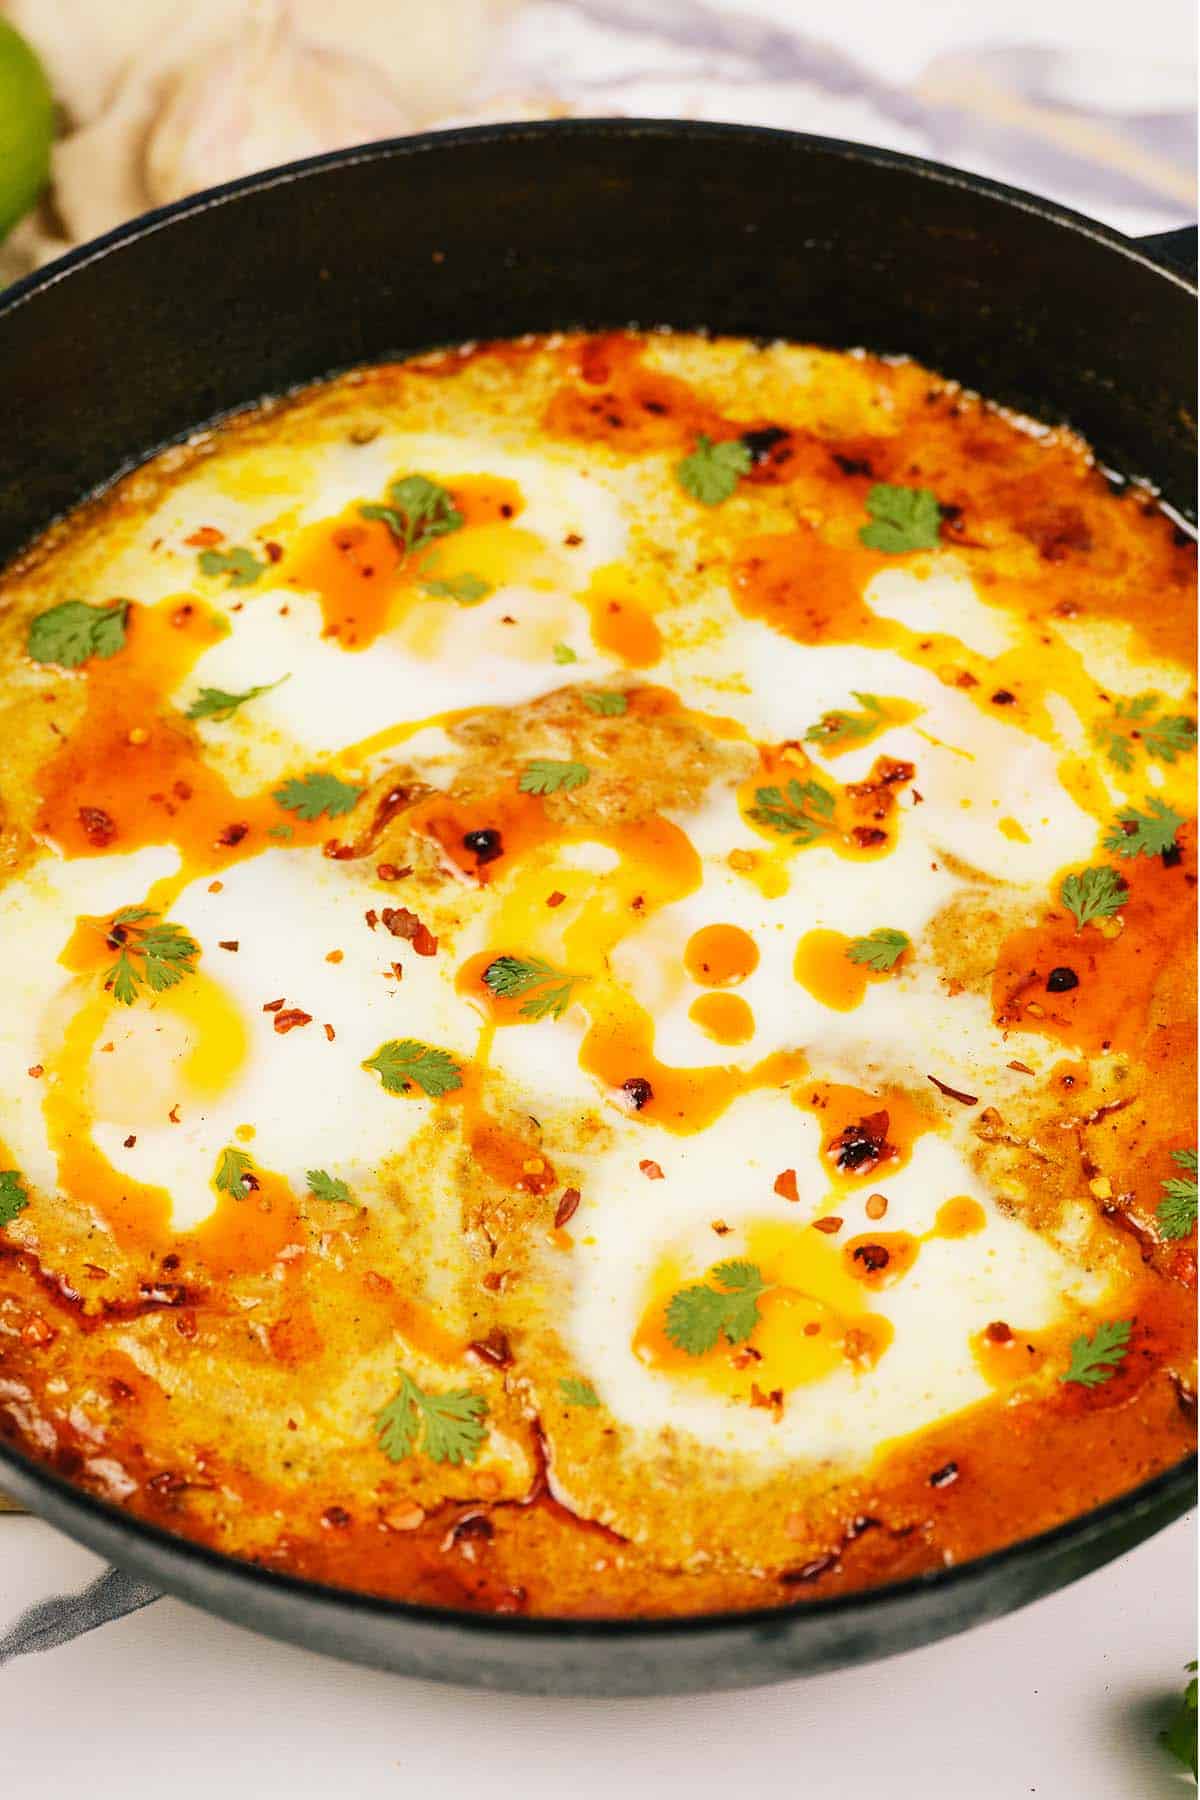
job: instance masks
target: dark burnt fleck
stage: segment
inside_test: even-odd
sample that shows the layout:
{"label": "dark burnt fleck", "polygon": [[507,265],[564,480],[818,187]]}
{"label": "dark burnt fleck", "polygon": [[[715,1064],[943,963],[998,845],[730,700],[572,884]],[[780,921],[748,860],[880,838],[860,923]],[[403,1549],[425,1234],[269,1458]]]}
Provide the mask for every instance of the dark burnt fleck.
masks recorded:
{"label": "dark burnt fleck", "polygon": [[1016,697],[1010,690],[1002,689],[996,691],[991,697],[992,703],[998,705],[1010,705],[1015,703]]}
{"label": "dark burnt fleck", "polygon": [[321,1525],[327,1529],[344,1529],[351,1525],[352,1521],[350,1513],[344,1508],[336,1504],[327,1508],[321,1515]]}
{"label": "dark burnt fleck", "polygon": [[622,1090],[628,1095],[635,1111],[641,1111],[653,1097],[653,1091],[651,1083],[643,1077],[634,1077],[622,1082]]}
{"label": "dark burnt fleck", "polygon": [[888,1113],[881,1110],[845,1127],[833,1140],[829,1147],[839,1169],[861,1172],[869,1171],[886,1157],[895,1153],[886,1140],[890,1121]]}
{"label": "dark burnt fleck", "polygon": [[838,1553],[831,1553],[806,1563],[795,1569],[782,1572],[779,1579],[785,1586],[798,1585],[813,1581],[836,1567],[838,1562]]}
{"label": "dark burnt fleck", "polygon": [[852,1254],[854,1260],[861,1263],[870,1273],[878,1272],[887,1267],[890,1261],[890,1253],[884,1246],[876,1244],[864,1244],[856,1246]]}
{"label": "dark burnt fleck", "polygon": [[863,826],[855,826],[849,833],[850,837],[857,846],[864,849],[877,847],[887,841],[887,832],[877,827]]}
{"label": "dark burnt fleck", "polygon": [[1078,974],[1071,968],[1064,966],[1057,966],[1050,971],[1047,977],[1045,985],[1046,991],[1052,993],[1063,993],[1076,988],[1079,984]]}
{"label": "dark burnt fleck", "polygon": [[555,1228],[562,1229],[574,1215],[581,1201],[580,1189],[571,1187],[564,1190],[557,1207],[554,1220]]}
{"label": "dark burnt fleck", "polygon": [[117,837],[117,827],[111,816],[101,808],[85,805],[78,809],[78,818],[85,837],[90,845],[97,848],[105,847]]}
{"label": "dark burnt fleck", "polygon": [[502,834],[494,828],[482,828],[465,834],[462,845],[474,855],[478,864],[489,863],[503,854]]}
{"label": "dark burnt fleck", "polygon": [[1164,868],[1176,867],[1181,861],[1183,849],[1177,844],[1173,844],[1161,853],[1161,860]]}
{"label": "dark burnt fleck", "polygon": [[855,457],[832,451],[832,459],[841,472],[847,476],[872,477],[874,470],[870,460],[864,457]]}
{"label": "dark burnt fleck", "polygon": [[752,462],[757,466],[765,461],[776,447],[787,440],[790,434],[783,428],[771,426],[744,432],[740,440],[750,454]]}
{"label": "dark burnt fleck", "polygon": [[446,1542],[447,1546],[470,1540],[489,1541],[494,1537],[494,1528],[490,1519],[483,1513],[473,1513],[465,1516],[456,1521],[447,1534]]}
{"label": "dark burnt fleck", "polygon": [[953,1484],[958,1478],[958,1466],[956,1462],[951,1461],[932,1473],[928,1478],[929,1486],[936,1488],[942,1488]]}

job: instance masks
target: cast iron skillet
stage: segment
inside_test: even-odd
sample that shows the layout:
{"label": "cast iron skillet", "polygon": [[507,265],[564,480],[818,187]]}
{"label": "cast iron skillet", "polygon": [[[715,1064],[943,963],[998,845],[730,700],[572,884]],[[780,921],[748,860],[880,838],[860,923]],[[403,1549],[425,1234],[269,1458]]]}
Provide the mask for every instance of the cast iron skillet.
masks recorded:
{"label": "cast iron skillet", "polygon": [[[112,475],[222,413],[339,369],[445,343],[572,326],[668,325],[906,354],[1038,418],[1073,422],[1112,469],[1152,480],[1181,513],[1193,510],[1194,286],[1154,255],[1189,256],[1185,233],[1143,247],[1048,202],[934,164],[830,140],[749,128],[668,122],[566,121],[431,134],[315,159],[184,200],[77,251],[0,298],[0,562]],[[1194,1458],[1076,1521],[973,1562],[880,1589],[760,1612],[657,1622],[563,1622],[474,1616],[374,1599],[267,1572],[172,1536],[88,1495],[0,1443],[2,1483],[37,1512],[107,1557],[183,1598],[268,1633],[407,1674],[527,1692],[574,1694],[664,1693],[755,1684],[877,1658],[959,1631],[1052,1591],[1122,1553],[1181,1513],[1194,1495]]]}

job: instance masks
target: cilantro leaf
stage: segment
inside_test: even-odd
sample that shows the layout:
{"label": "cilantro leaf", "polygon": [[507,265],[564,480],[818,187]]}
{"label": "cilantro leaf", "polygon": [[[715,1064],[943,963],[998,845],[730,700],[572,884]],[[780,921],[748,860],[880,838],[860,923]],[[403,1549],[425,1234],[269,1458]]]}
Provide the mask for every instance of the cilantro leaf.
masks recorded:
{"label": "cilantro leaf", "polygon": [[1128,901],[1129,891],[1121,875],[1108,865],[1099,865],[1066,877],[1060,887],[1060,901],[1074,917],[1079,930],[1093,919],[1112,916]]}
{"label": "cilantro leaf", "polygon": [[851,962],[867,966],[879,974],[892,971],[903,954],[910,946],[910,940],[906,934],[896,929],[882,927],[873,929],[870,934],[853,940],[847,948],[846,955]]}
{"label": "cilantro leaf", "polygon": [[422,1452],[432,1461],[457,1466],[475,1462],[488,1430],[482,1422],[488,1414],[487,1399],[464,1388],[438,1393],[426,1392],[402,1370],[398,1394],[377,1415],[376,1428],[384,1454],[392,1461],[400,1461],[413,1453],[420,1436]]}
{"label": "cilantro leaf", "polygon": [[132,1005],[143,982],[152,992],[162,992],[177,985],[188,975],[195,973],[194,964],[201,947],[176,923],[159,919],[152,909],[141,907],[119,909],[111,918],[106,935],[109,942],[120,946],[116,961],[106,972],[104,984],[118,1003]]}
{"label": "cilantro leaf", "polygon": [[461,604],[475,604],[493,592],[493,584],[474,574],[467,572],[453,577],[432,579],[422,584],[423,592],[433,597],[453,599]]}
{"label": "cilantro leaf", "polygon": [[306,1181],[309,1191],[316,1197],[325,1201],[345,1203],[355,1207],[359,1205],[349,1187],[343,1180],[331,1177],[323,1168],[306,1171]]}
{"label": "cilantro leaf", "polygon": [[711,1278],[717,1285],[696,1284],[679,1290],[672,1296],[666,1311],[665,1332],[670,1341],[690,1356],[702,1355],[714,1348],[723,1334],[731,1346],[748,1340],[759,1321],[758,1298],[767,1289],[760,1270],[754,1263],[734,1259],[717,1265],[711,1270]]}
{"label": "cilantro leaf", "polygon": [[901,554],[935,547],[939,541],[941,511],[935,494],[929,489],[874,483],[868,492],[866,506],[871,522],[860,528],[859,539],[866,546],[888,554]]}
{"label": "cilantro leaf", "polygon": [[590,690],[581,693],[580,697],[585,707],[596,716],[614,717],[624,715],[628,708],[628,695],[620,690]]}
{"label": "cilantro leaf", "polygon": [[1156,1217],[1161,1235],[1169,1241],[1186,1236],[1196,1227],[1198,1206],[1197,1151],[1182,1148],[1171,1153],[1176,1164],[1186,1172],[1183,1176],[1166,1178],[1161,1184],[1164,1197],[1156,1209]]}
{"label": "cilantro leaf", "polygon": [[460,1067],[446,1051],[431,1047],[412,1039],[388,1040],[363,1066],[379,1073],[384,1089],[391,1093],[405,1093],[413,1083],[431,1097],[440,1097],[462,1087],[462,1073]]}
{"label": "cilantro leaf", "polygon": [[1092,1337],[1080,1336],[1072,1342],[1070,1364],[1067,1371],[1060,1379],[1062,1383],[1074,1383],[1090,1388],[1101,1385],[1110,1379],[1126,1354],[1133,1320],[1101,1321]]}
{"label": "cilantro leaf", "polygon": [[564,761],[549,759],[535,759],[526,764],[520,775],[518,786],[520,792],[536,795],[551,795],[561,791],[568,792],[586,784],[590,778],[590,770],[585,764],[575,761]]}
{"label": "cilantro leaf", "polygon": [[554,662],[559,665],[566,665],[574,663],[578,660],[577,653],[568,645],[561,641],[555,643],[552,647],[552,654]]}
{"label": "cilantro leaf", "polygon": [[681,486],[695,499],[707,506],[714,506],[727,500],[736,490],[740,477],[749,472],[752,466],[751,452],[739,438],[714,443],[706,436],[700,435],[693,451],[676,465],[676,474]]}
{"label": "cilantro leaf", "polygon": [[889,716],[883,704],[875,695],[853,691],[853,696],[863,708],[862,712],[838,709],[825,712],[817,723],[809,727],[805,733],[805,741],[821,743],[828,747],[842,747],[854,741],[868,738],[885,724]]}
{"label": "cilantro leaf", "polygon": [[55,663],[66,669],[78,668],[93,656],[103,659],[110,658],[123,648],[126,638],[126,624],[130,601],[121,599],[104,606],[93,606],[77,600],[66,601],[36,616],[30,623],[26,645],[28,657],[39,663]]}
{"label": "cilantro leaf", "polygon": [[1094,740],[1104,749],[1109,761],[1125,774],[1134,768],[1136,744],[1140,743],[1149,757],[1171,764],[1175,763],[1179,755],[1195,748],[1197,739],[1196,721],[1184,714],[1165,715],[1157,719],[1149,718],[1161,702],[1155,693],[1146,693],[1128,700],[1119,699],[1115,702],[1112,720],[1102,720],[1094,729]]}
{"label": "cilantro leaf", "polygon": [[0,1230],[10,1225],[29,1203],[23,1179],[19,1171],[15,1169],[0,1170]]}
{"label": "cilantro leaf", "polygon": [[794,842],[801,845],[809,844],[829,829],[835,803],[834,795],[814,779],[803,783],[792,777],[787,783],[786,794],[777,786],[759,787],[755,793],[756,806],[747,813],[749,818],[762,826],[792,837]]}
{"label": "cilantro leaf", "polygon": [[561,1397],[565,1404],[597,1409],[601,1403],[593,1386],[587,1381],[577,1378],[560,1378],[559,1385]]}
{"label": "cilantro leaf", "polygon": [[1123,858],[1128,858],[1141,854],[1149,856],[1159,855],[1174,847],[1177,832],[1184,822],[1183,818],[1159,798],[1151,796],[1146,801],[1147,812],[1131,806],[1123,809],[1117,814],[1117,822],[1104,841],[1105,847]]}
{"label": "cilantro leaf", "polygon": [[286,675],[271,683],[254,686],[240,693],[229,692],[211,687],[202,687],[187,710],[186,716],[190,719],[212,718],[217,722],[224,722],[231,718],[241,706],[258,697],[273,690],[291,678]]}
{"label": "cilantro leaf", "polygon": [[1148,756],[1173,765],[1178,756],[1196,748],[1197,730],[1196,721],[1185,715],[1167,715],[1148,724],[1142,733],[1142,741]]}
{"label": "cilantro leaf", "polygon": [[380,520],[387,525],[408,557],[438,537],[460,529],[464,523],[464,515],[456,508],[451,491],[421,475],[412,475],[391,483],[388,489],[390,505],[370,503],[359,507],[360,516]]}
{"label": "cilantro leaf", "polygon": [[1194,1778],[1200,1779],[1200,1754],[1198,1750],[1198,1685],[1195,1673],[1197,1664],[1195,1660],[1185,1666],[1192,1675],[1170,1723],[1160,1734],[1160,1741],[1164,1748],[1190,1771]]}
{"label": "cilantro leaf", "polygon": [[284,810],[296,813],[303,821],[311,823],[323,815],[333,819],[352,811],[365,789],[344,782],[328,772],[309,771],[301,778],[290,779],[273,792],[273,797]]}
{"label": "cilantro leaf", "polygon": [[532,995],[519,1010],[522,1017],[537,1021],[551,1015],[556,1020],[563,1016],[569,1004],[574,984],[578,978],[557,970],[540,958],[521,958],[505,955],[492,961],[483,971],[482,981],[496,997],[516,997],[526,993]]}
{"label": "cilantro leaf", "polygon": [[232,1147],[226,1147],[221,1151],[213,1181],[218,1191],[230,1193],[235,1199],[244,1199],[254,1185],[251,1158],[244,1152]]}
{"label": "cilantro leaf", "polygon": [[268,568],[268,564],[255,558],[251,551],[244,547],[234,547],[227,551],[210,548],[201,551],[198,556],[198,566],[201,574],[215,578],[225,574],[228,578],[227,587],[240,588],[253,585]]}

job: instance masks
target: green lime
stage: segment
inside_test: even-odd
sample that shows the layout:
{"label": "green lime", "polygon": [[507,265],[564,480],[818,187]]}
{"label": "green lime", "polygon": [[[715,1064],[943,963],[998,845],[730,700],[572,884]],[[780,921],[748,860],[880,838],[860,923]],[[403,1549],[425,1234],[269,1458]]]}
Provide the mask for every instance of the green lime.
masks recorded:
{"label": "green lime", "polygon": [[42,66],[30,45],[12,26],[0,18],[0,241],[33,206],[49,177],[50,151],[54,133],[54,110],[50,86]]}

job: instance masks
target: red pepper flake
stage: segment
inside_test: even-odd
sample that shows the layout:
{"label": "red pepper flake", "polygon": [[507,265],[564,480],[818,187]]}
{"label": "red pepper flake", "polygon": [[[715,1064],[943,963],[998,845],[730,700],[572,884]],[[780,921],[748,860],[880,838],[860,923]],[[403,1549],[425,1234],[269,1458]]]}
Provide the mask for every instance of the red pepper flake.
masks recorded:
{"label": "red pepper flake", "polygon": [[468,1346],[468,1350],[479,1360],[498,1368],[510,1368],[514,1360],[509,1342],[505,1334],[498,1328],[493,1328],[485,1339],[472,1341]]}
{"label": "red pepper flake", "polygon": [[387,907],[380,914],[382,922],[391,935],[401,938],[412,943],[415,953],[429,958],[437,953],[438,939],[432,934],[415,913],[406,908],[393,908]]}
{"label": "red pepper flake", "polygon": [[730,1234],[732,1227],[722,1219],[711,1221],[711,1228],[717,1235],[722,1237]]}
{"label": "red pepper flake", "polygon": [[375,909],[371,908],[366,911],[364,915],[365,921],[372,932],[376,929],[379,919],[379,915]]}
{"label": "red pepper flake", "polygon": [[566,1188],[559,1200],[554,1219],[554,1225],[556,1229],[562,1229],[574,1215],[581,1201],[581,1192],[576,1188]]}
{"label": "red pepper flake", "polygon": [[219,940],[218,947],[226,951],[235,952],[239,951],[239,940]]}
{"label": "red pepper flake", "polygon": [[338,948],[326,954],[325,960],[329,963],[334,964],[338,964],[342,962],[344,957],[344,952]]}
{"label": "red pepper flake", "polygon": [[875,848],[887,841],[887,833],[878,827],[856,826],[848,834],[857,847],[864,849]]}
{"label": "red pepper flake", "polygon": [[264,1004],[262,1008],[262,1012],[277,1012],[285,1006],[285,998],[280,998]]}
{"label": "red pepper flake", "polygon": [[28,1076],[35,1079],[40,1078],[44,1073],[44,1066],[39,1063],[30,1066],[27,1071]]}
{"label": "red pepper flake", "polygon": [[546,905],[551,908],[556,908],[565,902],[566,896],[562,891],[555,890],[546,898]]}
{"label": "red pepper flake", "polygon": [[272,563],[278,563],[283,557],[283,547],[276,541],[265,541],[263,547],[268,559]]}
{"label": "red pepper flake", "polygon": [[117,827],[110,814],[100,808],[86,805],[79,807],[77,816],[87,842],[94,848],[104,848],[117,838]]}
{"label": "red pepper flake", "polygon": [[1004,1321],[993,1321],[986,1327],[985,1336],[990,1343],[997,1344],[1005,1344],[1012,1341],[1013,1333],[1010,1327]]}
{"label": "red pepper flake", "polygon": [[927,1079],[945,1096],[967,1106],[976,1106],[979,1102],[978,1097],[949,1086],[933,1075],[929,1075]]}
{"label": "red pepper flake", "polygon": [[207,891],[211,894],[218,894],[223,891],[224,883],[218,879],[214,879],[209,885]]}
{"label": "red pepper flake", "polygon": [[643,1077],[633,1077],[622,1082],[622,1091],[628,1095],[635,1111],[641,1111],[650,1101],[653,1097],[653,1089],[651,1083]]}
{"label": "red pepper flake", "polygon": [[786,1169],[778,1175],[773,1185],[773,1191],[781,1197],[790,1202],[798,1202],[799,1196],[795,1169]]}
{"label": "red pepper flake", "polygon": [[297,1007],[277,1012],[273,1022],[276,1033],[283,1035],[296,1028],[305,1026],[312,1022],[312,1016]]}
{"label": "red pepper flake", "polygon": [[129,1134],[123,1141],[123,1147],[127,1149],[133,1148],[136,1143],[136,1134]]}
{"label": "red pepper flake", "polygon": [[584,541],[583,537],[578,533],[572,531],[564,537],[564,544],[569,547],[579,547]]}
{"label": "red pepper flake", "polygon": [[352,1524],[352,1518],[349,1512],[341,1506],[335,1505],[326,1509],[321,1515],[321,1525],[327,1529],[344,1529]]}
{"label": "red pepper flake", "polygon": [[841,1230],[843,1223],[842,1217],[834,1215],[827,1215],[813,1221],[813,1228],[830,1236]]}
{"label": "red pepper flake", "polygon": [[328,1041],[331,1042],[335,1041],[336,1034],[333,1026],[326,1022],[323,1026],[324,1032]]}
{"label": "red pepper flake", "polygon": [[839,1169],[859,1173],[869,1173],[880,1163],[895,1156],[895,1148],[886,1140],[891,1118],[886,1110],[881,1110],[847,1126],[833,1140],[828,1149],[835,1157],[836,1165]]}
{"label": "red pepper flake", "polygon": [[1031,1076],[1035,1075],[1035,1071],[1023,1062],[1014,1060],[1009,1062],[1007,1066],[1010,1070]]}
{"label": "red pepper flake", "polygon": [[216,847],[234,847],[242,842],[249,833],[249,825],[243,822],[236,822],[228,825],[219,833],[216,842]]}
{"label": "red pepper flake", "polygon": [[856,1246],[852,1254],[852,1259],[862,1264],[868,1272],[875,1273],[885,1269],[891,1261],[890,1253],[884,1246],[876,1244],[861,1244]]}
{"label": "red pepper flake", "polygon": [[638,1165],[640,1170],[648,1180],[660,1180],[664,1178],[663,1172],[659,1164],[651,1159],[642,1159]]}
{"label": "red pepper flake", "polygon": [[750,1395],[750,1403],[752,1407],[770,1410],[776,1423],[782,1418],[784,1409],[783,1398],[783,1391],[780,1387],[765,1393],[752,1381]]}
{"label": "red pepper flake", "polygon": [[170,1122],[177,1124],[181,1122],[178,1102],[170,1110],[168,1116]]}
{"label": "red pepper flake", "polygon": [[412,874],[413,870],[412,865],[398,866],[388,861],[377,865],[376,874],[378,879],[385,882],[392,882],[406,878]]}
{"label": "red pepper flake", "polygon": [[222,541],[225,534],[216,528],[209,526],[201,526],[183,541],[189,546],[199,548],[210,547]]}

